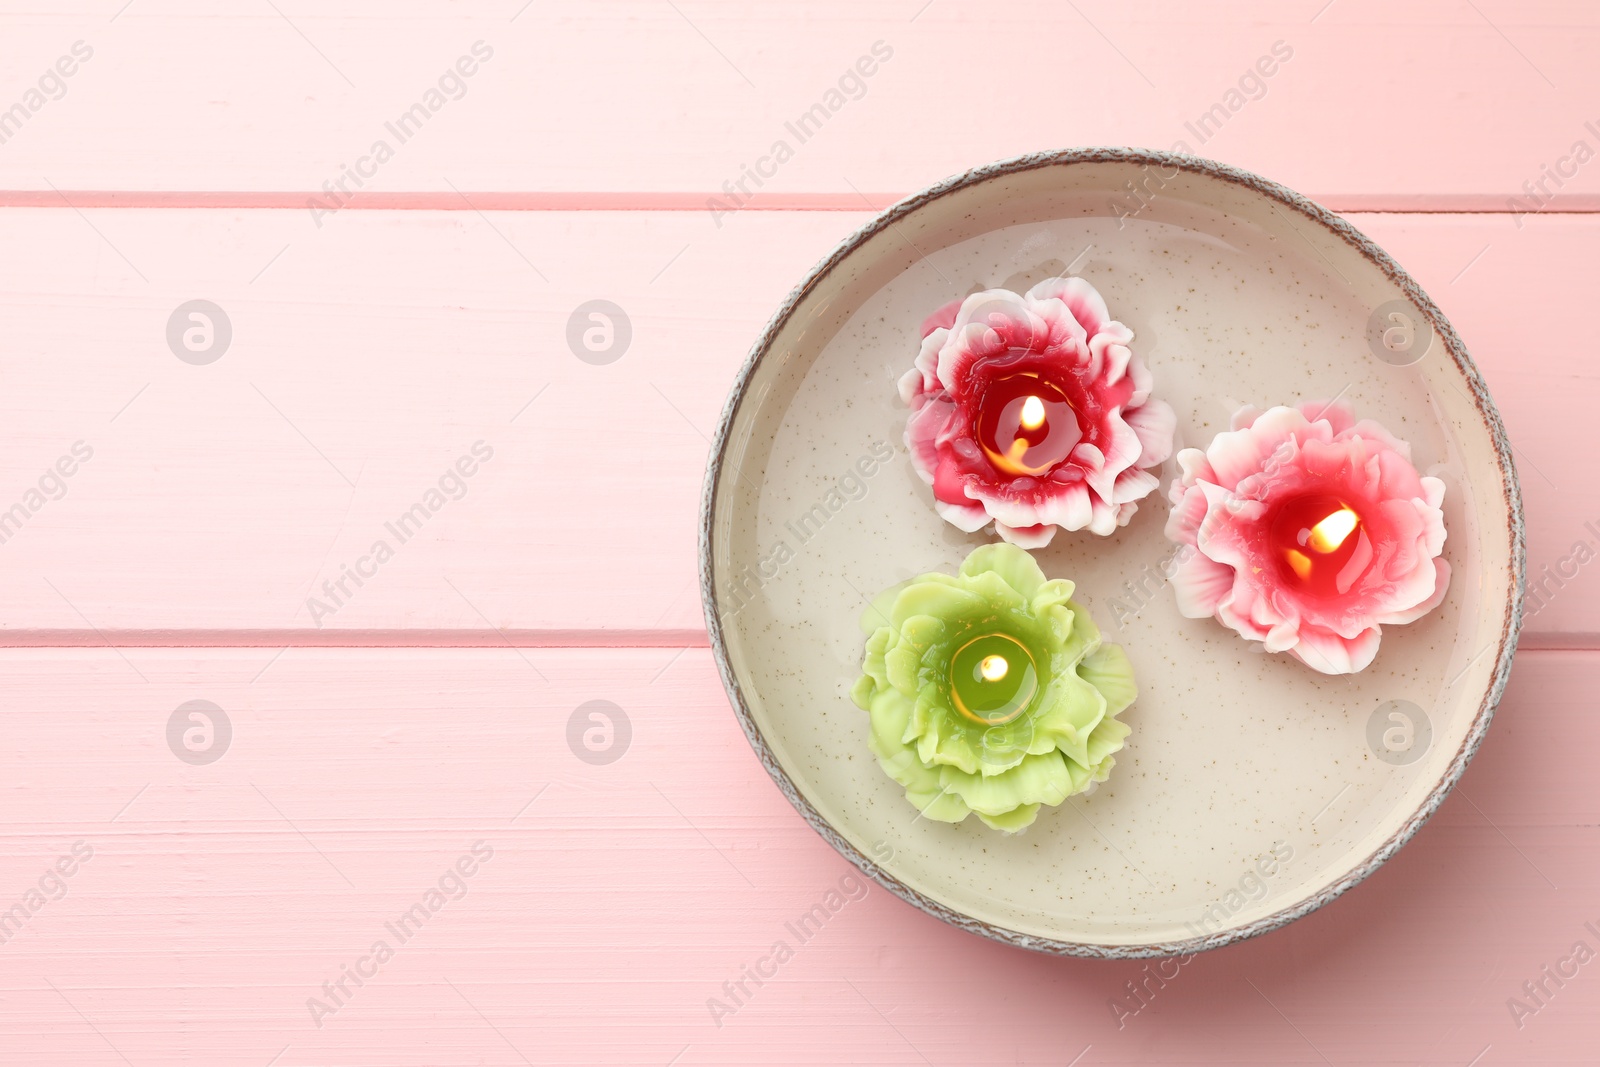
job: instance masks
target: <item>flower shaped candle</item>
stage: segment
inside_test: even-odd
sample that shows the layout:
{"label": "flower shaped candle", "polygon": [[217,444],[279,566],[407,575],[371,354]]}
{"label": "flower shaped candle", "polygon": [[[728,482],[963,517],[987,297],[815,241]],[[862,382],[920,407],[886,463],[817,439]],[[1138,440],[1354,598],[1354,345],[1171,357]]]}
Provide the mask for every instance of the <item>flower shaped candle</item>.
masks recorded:
{"label": "flower shaped candle", "polygon": [[1436,607],[1445,595],[1450,567],[1439,557],[1446,537],[1441,507],[1446,486],[1437,478],[1420,476],[1410,461],[1410,447],[1371,420],[1358,421],[1344,405],[1311,403],[1259,412],[1245,407],[1205,451],[1186,449],[1177,454],[1182,474],[1170,489],[1174,506],[1166,527],[1167,537],[1194,550],[1183,552],[1173,582],[1180,613],[1192,618],[1213,616],[1249,640],[1262,641],[1267,652],[1289,652],[1323,674],[1346,674],[1363,670],[1377,654],[1382,625],[1409,623]]}
{"label": "flower shaped candle", "polygon": [[1058,528],[1108,535],[1128,520],[1159,480],[1147,470],[1171,455],[1175,417],[1169,405],[1150,398],[1151,375],[1131,349],[1132,330],[1111,318],[1101,295],[1082,278],[1043,281],[1024,295],[998,289],[976,293],[946,306],[925,321],[922,346],[914,367],[899,380],[900,397],[912,409],[905,436],[916,470],[933,489],[936,508],[944,518],[967,533],[993,522],[1000,538],[1028,549],[1046,546]]}
{"label": "flower shaped candle", "polygon": [[861,620],[868,636],[863,673],[852,690],[853,702],[870,713],[869,745],[884,770],[905,789],[906,798],[928,819],[958,823],[974,812],[991,827],[1014,832],[1032,824],[1041,805],[1056,805],[1107,777],[1130,729],[1115,717],[1134,701],[1135,687],[1130,664],[1119,646],[1101,644],[1099,631],[1082,606],[1072,602],[1073,582],[1047,579],[1029,554],[1010,545],[993,544],[974,549],[955,576],[931,572],[882,594]]}

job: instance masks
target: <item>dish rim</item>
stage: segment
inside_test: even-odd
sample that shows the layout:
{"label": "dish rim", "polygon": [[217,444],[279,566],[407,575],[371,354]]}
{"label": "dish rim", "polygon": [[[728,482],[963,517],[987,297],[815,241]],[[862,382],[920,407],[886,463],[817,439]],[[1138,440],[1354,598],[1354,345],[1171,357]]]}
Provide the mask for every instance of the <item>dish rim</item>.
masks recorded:
{"label": "dish rim", "polygon": [[[1299,193],[1248,171],[1201,157],[1136,148],[1096,147],[1036,152],[985,164],[947,178],[884,209],[842,241],[795,286],[771,318],[742,364],[721,414],[709,456],[702,496],[699,529],[699,582],[710,645],[724,687],[746,738],[774,783],[811,828],[871,880],[922,911],[953,926],[1003,943],[1049,954],[1104,959],[1134,959],[1187,955],[1240,942],[1283,927],[1331,902],[1375,872],[1416,834],[1458,783],[1485,736],[1507,683],[1522,622],[1525,588],[1525,532],[1520,489],[1508,437],[1488,390],[1466,349],[1441,310],[1397,262],[1351,224]],[[712,532],[723,460],[735,418],[756,370],[795,311],[821,281],[872,237],[919,209],[951,193],[999,177],[1049,167],[1086,163],[1119,163],[1181,169],[1239,185],[1265,196],[1326,228],[1374,264],[1422,313],[1465,378],[1479,414],[1490,433],[1502,478],[1507,509],[1512,593],[1506,605],[1493,675],[1469,730],[1441,779],[1395,833],[1349,871],[1306,898],[1249,924],[1192,938],[1142,944],[1110,944],[1069,941],[1026,933],[964,914],[899,881],[861,853],[812,807],[779,763],[756,725],[730,661],[713,583]]]}

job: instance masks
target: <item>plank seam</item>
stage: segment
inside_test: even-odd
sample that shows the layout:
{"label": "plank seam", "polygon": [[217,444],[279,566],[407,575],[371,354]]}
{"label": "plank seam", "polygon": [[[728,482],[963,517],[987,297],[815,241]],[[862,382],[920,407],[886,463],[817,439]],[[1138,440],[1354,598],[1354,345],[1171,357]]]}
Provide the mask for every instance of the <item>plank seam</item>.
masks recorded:
{"label": "plank seam", "polygon": [[[343,201],[338,210],[435,211],[518,211],[541,212],[609,211],[690,212],[728,209],[724,194],[712,192],[667,192],[493,191],[418,191],[361,192]],[[325,194],[309,191],[23,190],[0,190],[0,207],[24,208],[213,210],[217,209],[306,210],[315,205],[326,211]],[[1558,197],[1537,209],[1517,208],[1508,198],[1476,194],[1429,196],[1369,194],[1327,194],[1310,198],[1333,211],[1362,214],[1440,214],[1524,216],[1532,214],[1600,214],[1600,194]],[[877,212],[905,198],[905,193],[758,193],[739,204],[737,211],[796,212]]]}
{"label": "plank seam", "polygon": [[504,630],[466,629],[413,630],[385,629],[319,630],[315,629],[117,630],[38,629],[0,633],[0,649],[89,648],[378,648],[690,648],[710,646],[704,629],[675,629],[582,629],[560,630],[511,629]]}
{"label": "plank seam", "polygon": [[[17,631],[0,634],[0,650],[10,649],[191,648],[224,649],[260,648],[413,649],[442,648],[709,648],[706,631],[686,628],[657,630],[585,629],[563,630],[360,630],[338,631],[306,630],[76,630],[62,629]],[[1528,652],[1600,652],[1600,633],[1522,634],[1517,650]]]}

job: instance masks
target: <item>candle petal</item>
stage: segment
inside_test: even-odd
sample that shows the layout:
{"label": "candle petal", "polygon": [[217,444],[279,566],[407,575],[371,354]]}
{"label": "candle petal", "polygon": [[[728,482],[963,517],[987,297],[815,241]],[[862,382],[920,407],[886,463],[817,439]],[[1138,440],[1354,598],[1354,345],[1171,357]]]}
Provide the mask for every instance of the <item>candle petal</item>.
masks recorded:
{"label": "candle petal", "polygon": [[996,520],[995,525],[996,532],[1005,542],[1027,550],[1037,550],[1047,547],[1053,539],[1056,531],[1055,525],[1039,524],[1023,527],[1012,527]]}
{"label": "candle petal", "polygon": [[1130,467],[1117,476],[1113,486],[1110,499],[1117,504],[1131,503],[1140,500],[1160,485],[1160,481],[1152,472]]}
{"label": "candle petal", "polygon": [[1404,624],[1412,622],[1433,610],[1443,599],[1447,591],[1450,574],[1449,564],[1444,559],[1433,559],[1432,564],[1434,573],[1431,593],[1425,598],[1408,607],[1381,612],[1374,616],[1374,622],[1381,624]]}
{"label": "candle petal", "polygon": [[935,500],[935,509],[944,519],[964,532],[973,533],[983,528],[992,521],[987,511],[980,504],[965,505],[951,504],[941,500]]}
{"label": "candle petal", "polygon": [[1164,401],[1152,400],[1124,411],[1123,419],[1134,431],[1140,442],[1140,467],[1150,467],[1164,462],[1171,456],[1176,429],[1176,415],[1171,406]]}
{"label": "candle petal", "polygon": [[[970,552],[959,569],[959,576],[970,578],[985,574],[994,574],[1023,598],[1031,598],[1047,585],[1047,579],[1036,560],[1031,555],[1004,550],[1000,546],[991,544],[978,547]],[[1062,580],[1049,583],[1053,590],[1063,593],[1063,599],[1070,597],[1073,590],[1072,583]]]}
{"label": "candle petal", "polygon": [[1232,591],[1235,572],[1233,568],[1212,559],[1197,551],[1178,564],[1172,581],[1179,613],[1188,618],[1205,618],[1215,614],[1223,599]]}
{"label": "candle petal", "polygon": [[1313,629],[1302,629],[1295,644],[1288,649],[1295,657],[1321,673],[1334,675],[1355,673],[1365,669],[1376,656],[1380,642],[1380,631],[1376,626],[1361,631],[1354,639],[1343,638],[1328,631]]}
{"label": "candle petal", "polygon": [[[1085,657],[1079,667],[1079,676],[1098,690],[1106,701],[1105,716],[1114,718],[1131,705],[1136,697],[1132,668],[1123,649],[1116,645],[1102,645]],[[1091,745],[1090,759],[1097,764],[1103,756],[1096,755]]]}
{"label": "candle petal", "polygon": [[1082,482],[1067,485],[1061,490],[1038,505],[1039,518],[1045,523],[1069,530],[1083,529],[1093,520],[1093,510],[1089,487]]}

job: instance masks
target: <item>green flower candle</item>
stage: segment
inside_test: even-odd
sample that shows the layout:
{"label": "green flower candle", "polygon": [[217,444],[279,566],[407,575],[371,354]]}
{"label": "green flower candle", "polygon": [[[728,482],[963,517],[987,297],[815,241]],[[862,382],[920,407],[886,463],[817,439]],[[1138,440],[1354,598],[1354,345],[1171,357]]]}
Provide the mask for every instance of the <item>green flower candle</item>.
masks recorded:
{"label": "green flower candle", "polygon": [[1055,805],[1107,778],[1130,728],[1116,718],[1137,695],[1130,664],[1119,646],[1102,644],[1099,631],[1083,607],[1071,601],[1073,582],[1047,579],[1028,552],[1001,542],[974,549],[955,576],[931,572],[881,594],[862,619],[868,637],[862,675],[852,689],[852,700],[870,715],[869,745],[887,774],[906,789],[906,798],[928,819],[958,823],[974,812],[989,826],[1014,833],[1033,823],[1041,805]]}

